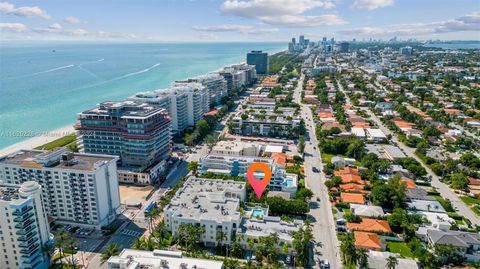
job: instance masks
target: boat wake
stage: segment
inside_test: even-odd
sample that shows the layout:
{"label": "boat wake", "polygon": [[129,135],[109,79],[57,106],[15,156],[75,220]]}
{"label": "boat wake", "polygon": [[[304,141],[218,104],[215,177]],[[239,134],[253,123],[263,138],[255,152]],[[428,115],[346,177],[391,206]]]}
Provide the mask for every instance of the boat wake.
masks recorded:
{"label": "boat wake", "polygon": [[6,78],[4,79],[14,79],[30,77],[39,75],[47,73],[53,72],[64,69],[71,68],[75,66],[74,64],[70,64],[72,65],[67,65],[55,68],[29,74],[18,76]]}
{"label": "boat wake", "polygon": [[141,74],[147,72],[160,65],[160,63],[156,63],[156,64],[148,68],[135,72],[124,75],[118,78],[125,78],[136,75]]}
{"label": "boat wake", "polygon": [[161,64],[159,63],[157,63],[153,65],[152,66],[142,70],[130,73],[110,79],[95,83],[79,87],[71,90],[74,91],[82,89],[87,89],[89,88],[99,86],[108,83],[124,79],[129,77],[138,75],[143,73],[148,72],[157,67]]}

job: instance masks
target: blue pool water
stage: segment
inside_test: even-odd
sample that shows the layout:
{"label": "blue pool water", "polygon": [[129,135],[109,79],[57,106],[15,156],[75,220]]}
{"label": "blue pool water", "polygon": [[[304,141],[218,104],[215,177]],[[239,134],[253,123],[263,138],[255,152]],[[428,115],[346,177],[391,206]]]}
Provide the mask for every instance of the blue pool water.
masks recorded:
{"label": "blue pool water", "polygon": [[254,218],[260,217],[260,218],[264,217],[264,212],[265,214],[264,210],[260,209],[253,209],[252,212],[252,217],[256,217]]}

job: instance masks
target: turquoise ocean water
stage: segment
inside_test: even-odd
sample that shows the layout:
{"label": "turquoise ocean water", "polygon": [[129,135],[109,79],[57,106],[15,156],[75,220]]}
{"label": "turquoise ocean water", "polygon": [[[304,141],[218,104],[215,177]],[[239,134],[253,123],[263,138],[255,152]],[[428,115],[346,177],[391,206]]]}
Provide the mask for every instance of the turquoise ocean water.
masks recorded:
{"label": "turquoise ocean water", "polygon": [[216,70],[224,66],[245,61],[245,54],[251,50],[263,50],[273,54],[285,49],[286,45],[281,43],[199,43],[159,44],[25,44],[2,43],[0,47],[0,149],[26,139],[40,132],[46,132],[75,123],[77,113],[94,106],[100,102],[110,100],[120,100],[140,91],[164,88],[174,81]]}

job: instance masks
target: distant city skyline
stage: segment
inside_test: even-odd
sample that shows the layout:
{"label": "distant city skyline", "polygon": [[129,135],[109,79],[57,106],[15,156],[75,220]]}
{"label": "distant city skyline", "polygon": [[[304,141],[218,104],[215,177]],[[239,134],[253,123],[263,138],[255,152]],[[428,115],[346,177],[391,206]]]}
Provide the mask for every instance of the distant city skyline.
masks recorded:
{"label": "distant city skyline", "polygon": [[389,39],[395,37],[402,40],[411,39],[480,40],[480,5],[478,1],[464,0],[453,1],[439,0],[235,0],[214,0],[116,1],[112,0],[100,1],[87,0],[83,1],[43,1],[24,0],[0,2],[0,33],[3,40],[104,40],[138,42],[213,41],[288,41],[293,36],[303,34],[311,40],[320,40],[323,36],[334,37],[338,40]]}

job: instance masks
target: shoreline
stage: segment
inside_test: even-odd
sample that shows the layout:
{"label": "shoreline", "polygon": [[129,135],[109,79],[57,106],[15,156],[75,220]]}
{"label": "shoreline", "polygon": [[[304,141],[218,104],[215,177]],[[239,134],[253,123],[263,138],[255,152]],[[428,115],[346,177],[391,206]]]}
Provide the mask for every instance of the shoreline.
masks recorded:
{"label": "shoreline", "polygon": [[[20,150],[25,149],[33,149],[37,147],[53,141],[62,137],[76,132],[72,124],[60,128],[49,131],[39,132],[29,138],[24,140],[8,146],[4,148],[0,149],[0,157],[2,157]],[[213,72],[217,72],[225,67],[230,66],[228,65],[215,70],[205,73],[198,76],[207,74]],[[269,56],[284,52],[287,50],[280,50],[282,51],[275,52],[270,55]],[[232,64],[230,65],[234,65],[246,63],[246,61],[241,61],[243,62]]]}
{"label": "shoreline", "polygon": [[72,125],[68,125],[51,131],[41,132],[27,139],[6,147],[0,150],[0,157],[13,153],[19,150],[26,149],[33,149],[44,144],[48,143],[65,136],[76,132]]}

